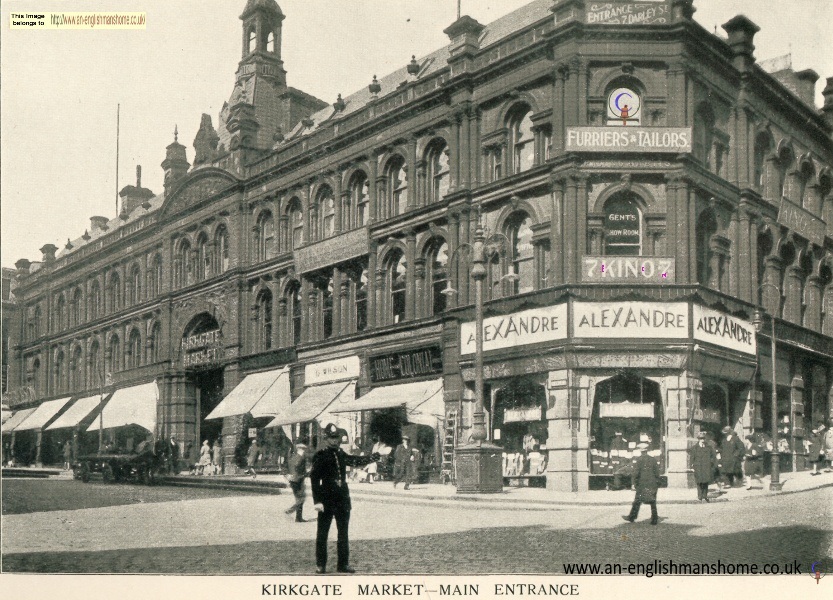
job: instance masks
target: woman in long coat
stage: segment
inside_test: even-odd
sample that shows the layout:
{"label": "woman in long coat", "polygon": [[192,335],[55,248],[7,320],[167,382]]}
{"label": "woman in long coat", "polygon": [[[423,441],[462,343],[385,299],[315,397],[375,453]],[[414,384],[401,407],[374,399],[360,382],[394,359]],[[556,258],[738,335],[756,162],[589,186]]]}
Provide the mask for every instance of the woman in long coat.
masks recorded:
{"label": "woman in long coat", "polygon": [[204,440],[201,447],[200,452],[200,456],[198,464],[198,474],[200,475],[204,474],[206,467],[210,467],[211,463],[211,451],[208,440]]}
{"label": "woman in long coat", "polygon": [[258,458],[259,450],[257,440],[253,440],[251,444],[247,453],[247,465],[246,474],[252,474],[253,478],[256,478],[256,473],[254,468]]}
{"label": "woman in long coat", "polygon": [[691,456],[691,465],[694,472],[694,476],[698,489],[698,500],[709,502],[708,495],[708,487],[714,480],[714,471],[717,465],[716,453],[712,447],[706,444],[706,436],[705,432],[699,432],[697,444],[688,449]]}
{"label": "woman in long coat", "polygon": [[223,465],[222,464],[222,447],[221,440],[218,438],[215,442],[212,448],[212,474],[217,475],[222,474]]}
{"label": "woman in long coat", "polygon": [[734,486],[736,479],[742,479],[742,464],[745,448],[743,443],[731,427],[727,426],[722,429],[722,434],[720,442],[720,458],[719,460],[720,472],[723,477],[730,486]]}
{"label": "woman in long coat", "polygon": [[823,443],[822,432],[824,428],[823,424],[818,424],[810,433],[808,441],[808,461],[812,466],[812,471],[811,475],[819,475],[820,473],[819,467],[823,458]]}

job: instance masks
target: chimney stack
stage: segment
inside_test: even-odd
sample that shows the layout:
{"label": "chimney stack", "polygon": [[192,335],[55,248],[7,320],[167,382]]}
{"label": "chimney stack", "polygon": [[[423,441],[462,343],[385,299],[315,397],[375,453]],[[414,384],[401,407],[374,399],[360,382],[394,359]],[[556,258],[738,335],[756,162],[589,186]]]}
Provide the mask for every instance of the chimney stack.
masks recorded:
{"label": "chimney stack", "polygon": [[17,275],[24,275],[29,274],[30,270],[31,263],[28,259],[22,258],[15,262],[15,266],[17,270]]}
{"label": "chimney stack", "polygon": [[815,87],[819,77],[818,73],[811,69],[807,69],[796,73],[798,95],[808,106],[815,107]]}
{"label": "chimney stack", "polygon": [[93,233],[107,230],[107,225],[108,221],[107,217],[99,216],[94,216],[90,218],[91,224],[91,229]]}
{"label": "chimney stack", "polygon": [[122,207],[121,214],[126,216],[133,212],[136,208],[151,199],[154,195],[151,190],[141,187],[141,166],[137,164],[136,171],[136,186],[127,185],[118,193],[122,200]]}
{"label": "chimney stack", "polygon": [[43,261],[46,265],[55,261],[56,257],[57,246],[50,244],[45,244],[40,250],[43,256]]}
{"label": "chimney stack", "polygon": [[721,26],[728,33],[728,42],[733,54],[733,64],[737,70],[743,73],[749,71],[755,63],[754,54],[755,47],[753,43],[754,36],[760,29],[757,25],[743,15],[738,15]]}
{"label": "chimney stack", "polygon": [[833,127],[833,77],[828,77],[826,80],[826,85],[822,93],[824,100],[823,108],[821,110],[823,117],[830,126]]}

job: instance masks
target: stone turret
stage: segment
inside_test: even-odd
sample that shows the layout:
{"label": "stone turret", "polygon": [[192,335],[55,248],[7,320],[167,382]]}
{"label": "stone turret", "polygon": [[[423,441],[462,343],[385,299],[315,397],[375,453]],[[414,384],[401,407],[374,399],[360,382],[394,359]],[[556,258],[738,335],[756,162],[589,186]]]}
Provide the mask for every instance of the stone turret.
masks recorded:
{"label": "stone turret", "polygon": [[164,170],[164,182],[165,194],[167,195],[178,180],[185,176],[190,166],[187,160],[186,147],[178,143],[178,131],[175,126],[174,136],[175,136],[174,142],[166,147],[166,159],[160,164]]}
{"label": "stone turret", "polygon": [[154,197],[154,193],[149,189],[141,187],[141,166],[137,164],[136,171],[136,186],[129,185],[125,186],[118,194],[122,200],[122,206],[121,213],[129,215],[139,206],[147,202]]}

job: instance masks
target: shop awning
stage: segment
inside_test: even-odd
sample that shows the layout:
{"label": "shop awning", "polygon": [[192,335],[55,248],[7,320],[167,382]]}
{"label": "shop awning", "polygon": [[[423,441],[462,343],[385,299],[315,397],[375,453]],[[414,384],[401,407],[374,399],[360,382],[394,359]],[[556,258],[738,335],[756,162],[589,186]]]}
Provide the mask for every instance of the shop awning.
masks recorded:
{"label": "shop awning", "polygon": [[276,416],[291,404],[291,398],[289,384],[289,371],[288,366],[280,369],[246,375],[243,379],[211,412],[205,419],[216,419],[250,413],[255,417]]}
{"label": "shop awning", "polygon": [[98,395],[77,399],[65,412],[46,428],[46,430],[52,430],[62,428],[75,427],[99,406],[102,402],[102,397]]}
{"label": "shop awning", "polygon": [[355,394],[355,381],[349,381],[308,387],[291,405],[276,418],[267,425],[267,427],[274,427],[312,421],[317,419],[323,413],[333,412],[331,405],[343,402],[345,403],[353,401]]}
{"label": "shop awning", "polygon": [[71,399],[71,396],[66,398],[53,400],[45,402],[38,406],[33,413],[15,428],[16,431],[35,430],[39,430],[55,416]]}
{"label": "shop awning", "polygon": [[157,412],[158,387],[155,381],[153,382],[127,388],[116,390],[110,400],[103,409],[101,419],[95,419],[87,431],[97,431],[103,421],[102,428],[106,429],[132,425],[137,425],[151,432],[155,431]]}
{"label": "shop awning", "polygon": [[337,413],[383,409],[404,406],[410,422],[435,426],[438,419],[444,418],[443,379],[436,379],[428,381],[408,383],[374,388],[367,394],[357,399],[337,407],[330,408],[328,412]]}
{"label": "shop awning", "polygon": [[21,424],[24,420],[34,412],[36,408],[30,408],[17,411],[4,423],[2,425],[2,433],[8,433],[15,429],[17,425]]}

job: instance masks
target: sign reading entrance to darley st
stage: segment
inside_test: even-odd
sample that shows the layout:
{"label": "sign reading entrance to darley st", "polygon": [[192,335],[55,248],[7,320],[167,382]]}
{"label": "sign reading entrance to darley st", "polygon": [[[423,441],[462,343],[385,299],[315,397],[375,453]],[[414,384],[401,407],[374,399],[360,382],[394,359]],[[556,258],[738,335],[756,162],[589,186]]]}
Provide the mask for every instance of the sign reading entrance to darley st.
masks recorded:
{"label": "sign reading entrance to darley st", "polygon": [[675,259],[666,257],[616,256],[585,256],[583,260],[582,282],[591,283],[612,283],[623,282],[640,284],[675,283]]}
{"label": "sign reading entrance to darley st", "polygon": [[592,303],[586,302],[574,302],[572,316],[574,338],[641,338],[661,339],[666,338],[687,339],[689,331],[688,304],[683,302],[669,303],[627,302]]}
{"label": "sign reading entrance to darley st", "polygon": [[566,150],[570,152],[662,153],[690,153],[692,149],[692,128],[642,127],[568,127],[567,131]]}
{"label": "sign reading entrance to darley st", "polygon": [[587,24],[595,24],[638,25],[655,24],[670,24],[671,17],[670,4],[669,0],[646,0],[634,1],[608,0],[604,2],[593,2],[587,3],[585,10]]}
{"label": "sign reading entrance to darley st", "polygon": [[783,225],[820,247],[824,246],[824,239],[826,231],[826,223],[822,220],[806,210],[784,198],[782,198],[777,219],[778,223]]}
{"label": "sign reading entrance to darley st", "polygon": [[[567,303],[552,306],[532,309],[503,316],[491,317],[483,321],[483,333],[484,351],[488,351],[556,340],[567,339]],[[473,322],[461,324],[461,355],[474,354],[476,345],[475,338],[476,327]]]}

